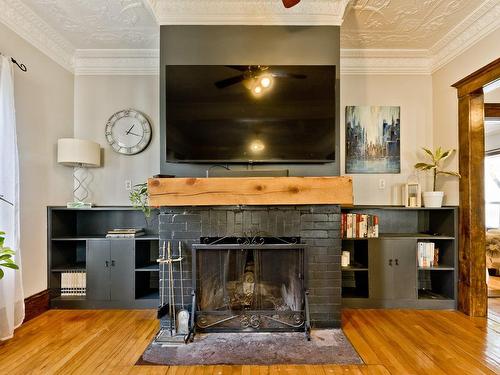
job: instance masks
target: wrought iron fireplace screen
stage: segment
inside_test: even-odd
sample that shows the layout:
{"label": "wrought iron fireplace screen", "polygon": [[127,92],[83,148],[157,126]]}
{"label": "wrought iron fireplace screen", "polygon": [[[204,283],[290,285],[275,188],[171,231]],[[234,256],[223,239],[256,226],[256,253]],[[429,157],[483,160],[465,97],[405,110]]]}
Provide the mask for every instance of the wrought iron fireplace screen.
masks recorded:
{"label": "wrought iron fireplace screen", "polygon": [[305,244],[300,244],[300,238],[244,237],[206,238],[201,238],[200,244],[193,245],[193,288],[196,293],[196,315],[195,320],[197,328],[206,331],[233,331],[250,330],[273,331],[304,330],[308,324],[308,320],[305,271]]}

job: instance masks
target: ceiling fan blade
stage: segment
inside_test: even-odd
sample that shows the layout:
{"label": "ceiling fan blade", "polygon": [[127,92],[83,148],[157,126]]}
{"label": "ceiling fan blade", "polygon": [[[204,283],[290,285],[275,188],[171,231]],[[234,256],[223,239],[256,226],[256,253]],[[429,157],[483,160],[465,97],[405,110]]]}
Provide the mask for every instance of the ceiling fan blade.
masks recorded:
{"label": "ceiling fan blade", "polygon": [[239,71],[243,72],[249,70],[249,66],[247,65],[226,65],[227,68],[230,68]]}
{"label": "ceiling fan blade", "polygon": [[214,83],[216,87],[220,89],[225,88],[232,85],[236,84],[243,81],[245,77],[243,76],[245,75],[238,75],[240,76],[236,76],[218,81]]}
{"label": "ceiling fan blade", "polygon": [[285,8],[290,8],[296,5],[301,1],[299,0],[282,0],[283,2],[283,6],[284,4]]}
{"label": "ceiling fan blade", "polygon": [[290,73],[276,72],[272,72],[272,76],[278,78],[288,78],[303,79],[307,78],[307,76],[303,74]]}

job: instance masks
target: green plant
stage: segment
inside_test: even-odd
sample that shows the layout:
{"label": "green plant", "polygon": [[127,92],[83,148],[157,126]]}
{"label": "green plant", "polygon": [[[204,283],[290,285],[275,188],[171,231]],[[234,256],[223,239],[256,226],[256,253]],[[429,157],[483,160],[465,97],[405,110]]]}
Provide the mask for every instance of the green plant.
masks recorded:
{"label": "green plant", "polygon": [[441,167],[441,163],[451,156],[455,151],[454,149],[443,151],[441,147],[438,147],[433,153],[430,149],[423,147],[422,149],[424,150],[431,160],[431,163],[425,163],[421,162],[414,165],[415,168],[419,170],[426,171],[432,170],[433,174],[433,192],[436,188],[436,180],[438,175],[445,175],[454,176],[460,178],[461,176],[458,172],[442,170]]}
{"label": "green plant", "polygon": [[130,193],[129,198],[134,208],[140,208],[143,212],[146,218],[149,218],[151,214],[151,208],[149,205],[148,192],[147,183],[143,183],[134,185],[132,190]]}
{"label": "green plant", "polygon": [[0,278],[1,280],[4,276],[4,271],[1,269],[4,268],[19,269],[19,268],[15,263],[12,257],[15,253],[12,249],[9,248],[4,246],[5,236],[5,232],[0,231]]}

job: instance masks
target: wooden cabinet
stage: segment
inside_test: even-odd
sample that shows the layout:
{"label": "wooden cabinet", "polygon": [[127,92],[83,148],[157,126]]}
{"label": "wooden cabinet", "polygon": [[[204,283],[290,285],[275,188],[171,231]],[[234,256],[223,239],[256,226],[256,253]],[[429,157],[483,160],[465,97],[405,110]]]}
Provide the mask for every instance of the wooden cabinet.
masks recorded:
{"label": "wooden cabinet", "polygon": [[103,239],[101,240],[89,240],[87,244],[87,297],[92,300],[113,300],[130,301],[134,300],[134,281],[132,276],[134,271],[134,239]]}
{"label": "wooden cabinet", "polygon": [[416,281],[416,258],[415,254],[416,244],[416,239],[383,239],[370,240],[369,252],[370,282],[371,289],[370,296],[375,299],[384,300],[395,300],[416,299],[417,292]]}

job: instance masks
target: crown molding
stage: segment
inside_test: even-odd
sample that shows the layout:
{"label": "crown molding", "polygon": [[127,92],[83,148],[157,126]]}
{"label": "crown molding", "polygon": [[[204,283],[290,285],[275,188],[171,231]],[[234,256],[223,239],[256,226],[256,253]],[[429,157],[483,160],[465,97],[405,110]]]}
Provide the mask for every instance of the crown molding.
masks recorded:
{"label": "crown molding", "polygon": [[159,25],[334,25],[341,26],[349,0],[324,0],[304,1],[292,8],[286,9],[280,0],[247,0],[243,1],[225,0],[143,0],[154,15]]}
{"label": "crown molding", "polygon": [[429,49],[429,53],[432,57],[431,72],[437,71],[473,45],[500,27],[500,2],[497,0],[486,0],[472,13],[437,42]]}
{"label": "crown molding", "polygon": [[64,68],[73,73],[73,57],[75,49],[70,43],[22,2],[18,0],[0,0],[0,21],[20,36]]}
{"label": "crown molding", "polygon": [[75,75],[159,75],[159,49],[84,49],[76,51],[74,61],[74,69]]}
{"label": "crown molding", "polygon": [[340,71],[342,75],[426,75],[430,74],[430,67],[431,61],[427,50],[419,49],[341,49],[341,62]]}

